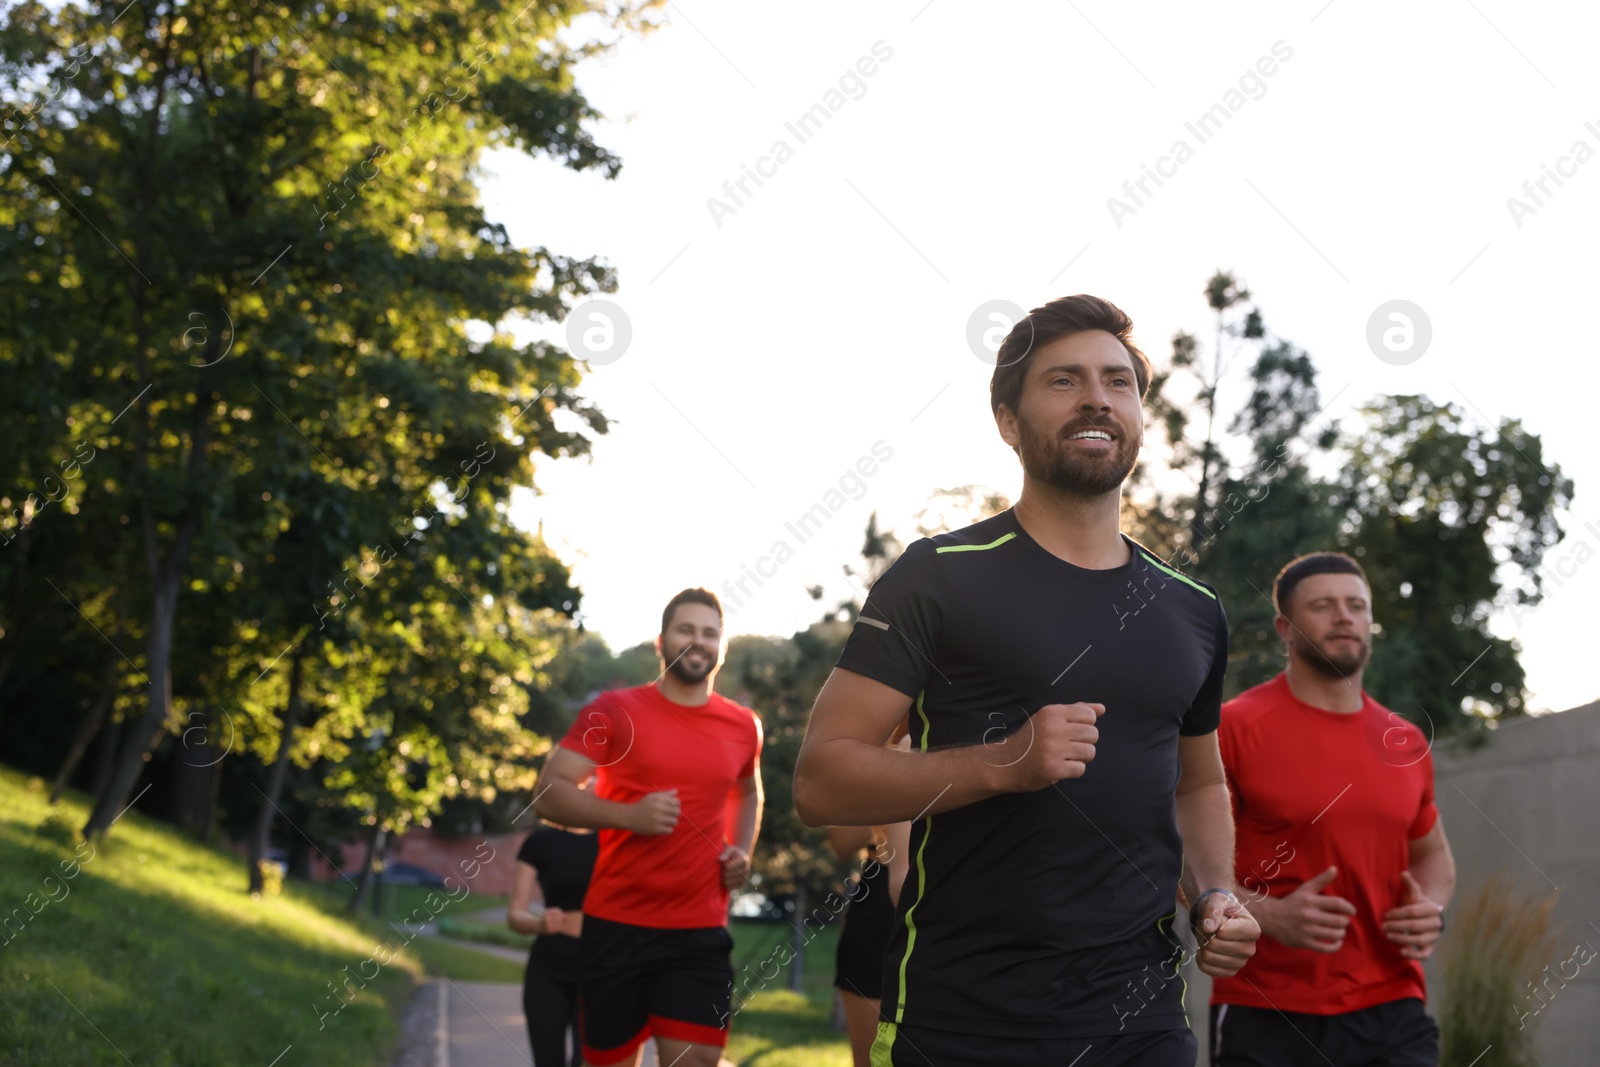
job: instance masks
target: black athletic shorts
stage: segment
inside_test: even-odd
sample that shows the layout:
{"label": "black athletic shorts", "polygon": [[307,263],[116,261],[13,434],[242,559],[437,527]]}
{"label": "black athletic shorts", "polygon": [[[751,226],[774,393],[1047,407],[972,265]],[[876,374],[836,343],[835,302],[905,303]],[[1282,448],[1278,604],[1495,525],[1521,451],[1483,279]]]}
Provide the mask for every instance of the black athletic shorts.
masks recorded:
{"label": "black athletic shorts", "polygon": [[1195,1036],[1187,1027],[1173,1030],[1083,1038],[1014,1038],[967,1034],[896,1025],[880,1021],[870,1060],[873,1067],[1195,1067],[1199,1050]]}
{"label": "black athletic shorts", "polygon": [[585,1061],[602,1066],[627,1060],[651,1036],[723,1048],[727,1040],[733,978],[730,954],[734,942],[726,927],[663,929],[612,922],[585,914],[579,946],[580,964],[579,991]]}
{"label": "black athletic shorts", "polygon": [[886,913],[865,912],[857,915],[847,913],[837,946],[835,987],[868,999],[878,1000],[882,997],[884,957],[893,917],[893,911]]}
{"label": "black athletic shorts", "polygon": [[1356,1011],[1330,1015],[1317,1015],[1234,1005],[1211,1006],[1212,1067],[1277,1067],[1282,1064],[1303,1062],[1336,1067],[1438,1067],[1439,1029],[1418,998],[1407,998]]}
{"label": "black athletic shorts", "polygon": [[860,879],[851,888],[849,905],[843,915],[843,926],[837,946],[835,987],[869,999],[881,999],[886,948],[895,914],[894,904],[888,899],[888,870],[883,864],[870,861]]}

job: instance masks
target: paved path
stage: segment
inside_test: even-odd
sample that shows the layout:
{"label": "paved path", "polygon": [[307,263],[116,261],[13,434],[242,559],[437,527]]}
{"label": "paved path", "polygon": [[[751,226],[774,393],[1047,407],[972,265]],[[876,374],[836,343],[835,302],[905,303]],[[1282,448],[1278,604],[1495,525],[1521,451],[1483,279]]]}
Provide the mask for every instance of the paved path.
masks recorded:
{"label": "paved path", "polygon": [[448,1063],[437,1067],[526,1067],[531,1061],[522,1007],[520,986],[508,983],[446,981]]}
{"label": "paved path", "polygon": [[[444,1021],[438,1035],[435,1067],[530,1067],[531,1062],[522,1003],[521,984],[434,979],[442,987],[441,1000],[444,1007]],[[440,938],[454,944],[521,962],[526,959],[526,952],[498,946]],[[652,1040],[646,1044],[640,1067],[659,1067]]]}

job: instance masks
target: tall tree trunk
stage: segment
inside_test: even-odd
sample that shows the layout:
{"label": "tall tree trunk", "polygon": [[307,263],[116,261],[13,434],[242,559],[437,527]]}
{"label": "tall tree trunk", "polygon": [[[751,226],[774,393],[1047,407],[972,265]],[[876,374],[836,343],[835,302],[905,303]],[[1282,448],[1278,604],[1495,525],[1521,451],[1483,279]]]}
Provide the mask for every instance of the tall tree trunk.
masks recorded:
{"label": "tall tree trunk", "polygon": [[4,631],[4,637],[0,639],[0,688],[19,654],[23,639],[37,613],[23,614],[25,602],[25,581],[31,537],[31,523],[20,528],[17,534],[7,543],[7,547],[14,543],[18,545],[11,559],[12,573],[8,601],[0,626]]}
{"label": "tall tree trunk", "polygon": [[290,753],[300,709],[300,690],[303,666],[303,654],[297,649],[291,657],[287,697],[281,723],[279,746],[272,766],[249,844],[248,858],[249,891],[254,895],[264,888],[260,865],[270,847],[270,832],[288,770]]}
{"label": "tall tree trunk", "polygon": [[[125,807],[148,753],[167,719],[171,704],[171,643],[185,560],[200,520],[199,496],[214,390],[196,388],[185,476],[186,505],[173,521],[175,532],[164,556],[150,475],[151,446],[148,403],[133,426],[135,475],[147,568],[151,581],[151,601],[146,646],[149,697],[146,712],[124,730],[125,740],[112,776],[83,830],[86,837],[102,838]],[[154,170],[163,109],[170,80],[167,74],[173,45],[172,20],[167,19],[162,47],[153,60],[159,73],[150,110],[146,112],[146,143],[143,155],[132,157],[138,191],[134,228],[135,268],[143,275],[149,263],[153,213],[160,194]],[[154,352],[150,287],[134,287],[133,330],[141,397],[154,385],[149,359]]]}
{"label": "tall tree trunk", "polygon": [[100,798],[83,830],[86,837],[101,838],[127,805],[133,787],[141,773],[146,756],[167,720],[171,703],[171,642],[180,581],[180,561],[192,536],[195,518],[192,512],[181,521],[178,542],[155,576],[150,623],[146,641],[146,653],[149,696],[145,713],[125,731],[126,737],[113,774],[104,796]]}
{"label": "tall tree trunk", "polygon": [[1190,550],[1196,550],[1210,539],[1213,532],[1207,528],[1211,508],[1209,499],[1213,468],[1217,467],[1220,475],[1221,456],[1217,453],[1215,441],[1215,426],[1218,394],[1221,382],[1223,351],[1223,332],[1222,311],[1218,309],[1211,381],[1205,384],[1202,394],[1207,417],[1206,435],[1201,451],[1201,471],[1190,529]]}
{"label": "tall tree trunk", "polygon": [[211,802],[214,770],[226,755],[231,719],[225,728],[219,728],[216,710],[208,707],[203,711],[191,710],[168,767],[170,794],[170,818],[174,824],[196,839],[205,839],[213,818]]}
{"label": "tall tree trunk", "polygon": [[218,817],[220,797],[220,786],[222,778],[222,761],[218,760],[210,769],[211,773],[207,803],[207,809],[210,815],[201,840],[207,845],[211,845],[218,829]]}
{"label": "tall tree trunk", "polygon": [[93,777],[91,783],[91,792],[97,805],[107,791],[115,765],[116,756],[120,752],[123,727],[121,719],[113,717],[100,736]]}
{"label": "tall tree trunk", "polygon": [[0,687],[2,687],[13,665],[19,656],[26,633],[30,628],[34,617],[30,615],[6,630],[4,638],[0,640]]}
{"label": "tall tree trunk", "polygon": [[101,686],[89,711],[81,724],[55,777],[48,801],[52,804],[57,802],[95,736],[99,733],[115,697],[120,670],[120,656],[112,655],[107,658]]}
{"label": "tall tree trunk", "polygon": [[358,912],[372,884],[375,860],[381,850],[384,836],[382,817],[376,819],[369,833],[363,865],[355,891],[347,905],[347,911],[353,914]]}
{"label": "tall tree trunk", "polygon": [[[289,837],[288,876],[309,881],[313,879],[312,858],[314,850],[303,834],[296,834]],[[289,773],[293,781],[288,784],[287,788],[305,790],[312,786],[313,780],[308,771],[291,764]]]}

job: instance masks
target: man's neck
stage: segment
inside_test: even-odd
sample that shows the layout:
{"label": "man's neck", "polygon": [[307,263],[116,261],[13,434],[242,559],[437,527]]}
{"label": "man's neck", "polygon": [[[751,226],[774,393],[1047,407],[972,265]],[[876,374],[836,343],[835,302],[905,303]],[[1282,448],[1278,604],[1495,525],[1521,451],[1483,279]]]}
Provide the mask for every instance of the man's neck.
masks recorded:
{"label": "man's neck", "polygon": [[1362,669],[1344,678],[1332,678],[1310,667],[1297,657],[1292,655],[1284,671],[1292,693],[1299,701],[1323,710],[1342,713],[1356,713],[1364,707],[1364,697],[1362,691]]}
{"label": "man's neck", "polygon": [[1013,510],[1019,524],[1032,539],[1051,554],[1076,566],[1094,570],[1112,569],[1126,564],[1132,555],[1120,532],[1120,491],[1093,497],[1085,497],[1066,493],[1025,478],[1023,490]]}
{"label": "man's neck", "polygon": [[704,706],[708,701],[714,675],[709,675],[699,683],[688,684],[668,671],[662,674],[655,684],[659,692],[672,703],[687,706]]}

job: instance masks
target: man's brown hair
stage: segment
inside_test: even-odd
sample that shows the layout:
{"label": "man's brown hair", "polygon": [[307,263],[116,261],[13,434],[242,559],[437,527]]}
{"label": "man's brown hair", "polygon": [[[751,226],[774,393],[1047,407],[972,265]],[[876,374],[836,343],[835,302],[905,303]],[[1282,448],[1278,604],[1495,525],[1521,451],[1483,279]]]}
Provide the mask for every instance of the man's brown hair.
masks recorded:
{"label": "man's brown hair", "polygon": [[996,367],[991,380],[991,408],[996,414],[1001,405],[1017,410],[1032,353],[1038,348],[1070,334],[1093,330],[1103,330],[1114,335],[1127,351],[1131,359],[1141,399],[1147,394],[1151,376],[1151,362],[1131,340],[1133,324],[1128,315],[1109,301],[1085,293],[1055,299],[1031,311],[1008,332],[997,353]]}
{"label": "man's brown hair", "polygon": [[714,593],[702,587],[683,589],[669,600],[662,614],[661,634],[665,635],[670,624],[674,613],[678,606],[689,603],[695,603],[708,606],[715,610],[720,621],[723,617],[723,612],[718,599]]}
{"label": "man's brown hair", "polygon": [[1320,574],[1345,573],[1357,575],[1370,590],[1371,584],[1359,562],[1343,552],[1314,552],[1299,556],[1285,565],[1276,577],[1274,585],[1274,605],[1280,615],[1287,617],[1287,607],[1291,604],[1294,591],[1300,582],[1309,577]]}

